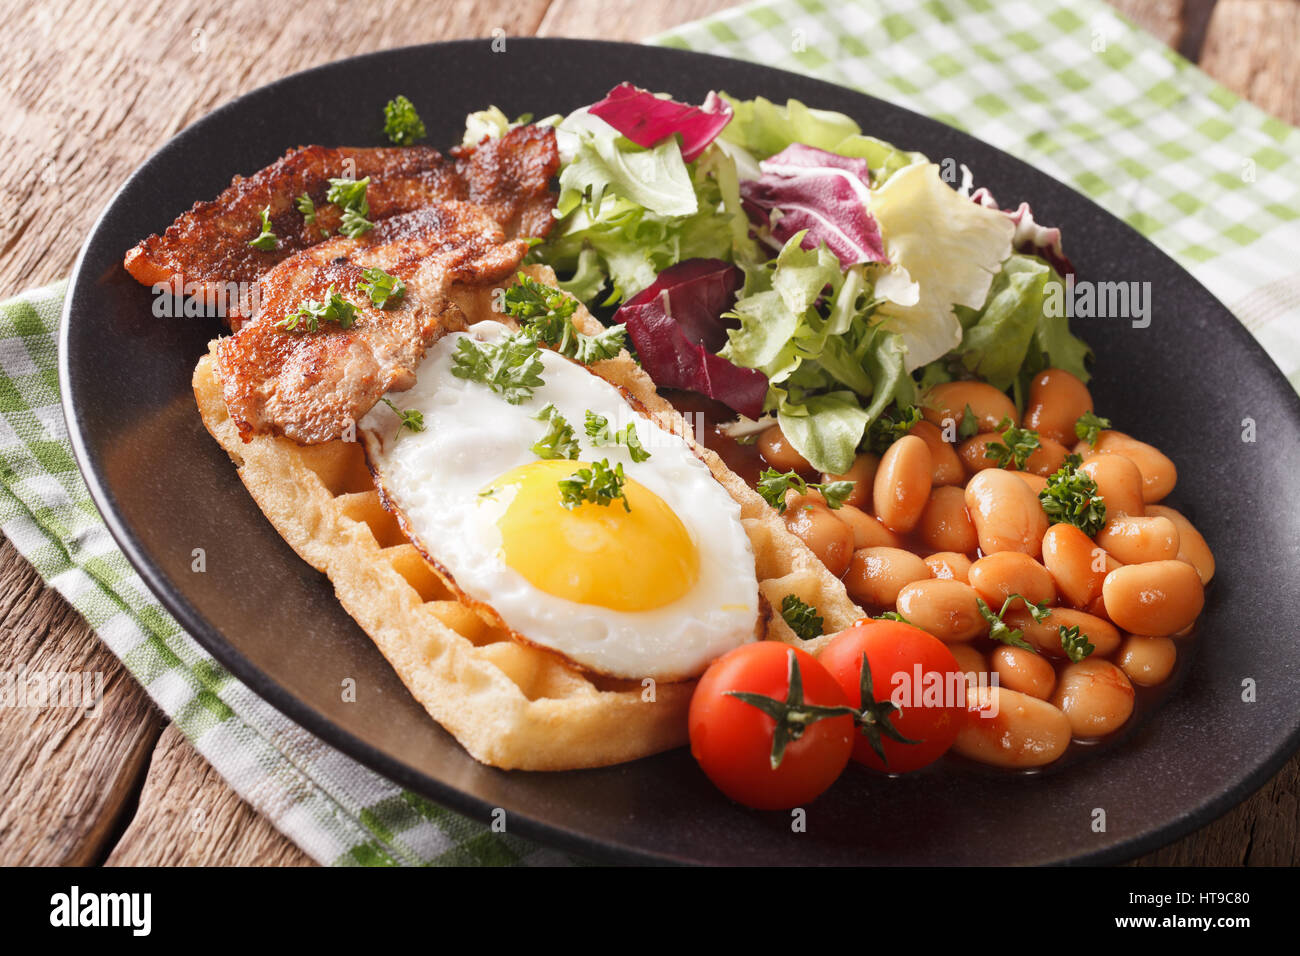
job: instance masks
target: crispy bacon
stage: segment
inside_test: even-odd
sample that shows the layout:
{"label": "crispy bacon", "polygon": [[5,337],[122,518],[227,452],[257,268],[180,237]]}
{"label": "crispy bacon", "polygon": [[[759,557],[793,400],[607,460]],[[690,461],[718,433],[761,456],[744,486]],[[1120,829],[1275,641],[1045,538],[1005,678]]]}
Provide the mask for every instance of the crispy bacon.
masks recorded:
{"label": "crispy bacon", "polygon": [[[132,276],[145,285],[167,283],[174,289],[220,302],[232,282],[249,288],[274,267],[337,232],[342,211],[325,200],[330,178],[371,178],[367,193],[370,220],[377,222],[418,209],[430,203],[463,200],[479,204],[503,227],[506,238],[545,236],[551,225],[554,198],[548,186],[560,163],[553,129],[526,125],[448,157],[429,147],[381,148],[333,148],[310,146],[292,150],[272,165],[247,178],[239,177],[215,201],[198,203],[160,235],[149,236],[126,254],[124,266]],[[260,212],[268,207],[272,232],[278,237],[277,249],[263,252],[247,244],[260,233]],[[308,225],[294,202],[305,193],[316,206],[316,221]],[[246,295],[238,305],[230,303],[232,318],[247,318],[250,302]]]}
{"label": "crispy bacon", "polygon": [[[339,237],[317,244],[279,263],[261,279],[259,312],[234,335],[221,340],[217,347],[217,365],[227,406],[245,441],[258,432],[280,433],[302,444],[320,443],[342,436],[350,423],[358,422],[387,392],[411,387],[415,370],[428,347],[446,332],[465,327],[465,316],[450,298],[453,284],[479,286],[504,279],[517,269],[529,245],[522,239],[509,239],[500,221],[477,204],[456,201],[432,204],[379,221],[374,229],[354,239]],[[345,330],[333,322],[322,322],[316,332],[288,332],[275,325],[307,300],[324,301],[330,288],[358,307],[355,325]],[[384,311],[372,306],[366,292],[359,288],[363,270],[374,265],[406,282],[405,295]]]}

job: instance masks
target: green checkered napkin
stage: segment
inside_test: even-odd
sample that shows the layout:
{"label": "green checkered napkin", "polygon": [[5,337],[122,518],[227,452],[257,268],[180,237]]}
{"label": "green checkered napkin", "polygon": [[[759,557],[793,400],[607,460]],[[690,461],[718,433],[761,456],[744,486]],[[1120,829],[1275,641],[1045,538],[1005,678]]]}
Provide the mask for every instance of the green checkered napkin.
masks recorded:
{"label": "green checkered napkin", "polygon": [[[887,98],[970,131],[1077,187],[1148,235],[1192,271],[1253,331],[1293,382],[1300,383],[1300,282],[1293,251],[1300,246],[1300,132],[1251,108],[1095,0],[778,0],[764,0],[673,31],[653,42],[744,58],[811,74]],[[166,615],[113,544],[74,467],[58,399],[54,332],[65,286],[59,283],[0,304],[0,528],[51,585],[63,593],[230,784],[314,859],[332,864],[563,863],[567,858],[463,819],[379,778],[293,724],[225,672]]]}

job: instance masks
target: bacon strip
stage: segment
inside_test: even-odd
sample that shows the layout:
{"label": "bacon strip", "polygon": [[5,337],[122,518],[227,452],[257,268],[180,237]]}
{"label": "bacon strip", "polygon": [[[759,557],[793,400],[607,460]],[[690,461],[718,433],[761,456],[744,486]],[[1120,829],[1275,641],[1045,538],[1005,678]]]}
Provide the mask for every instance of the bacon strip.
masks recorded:
{"label": "bacon strip", "polygon": [[[550,230],[554,198],[548,186],[560,163],[553,129],[526,125],[512,130],[499,140],[486,140],[474,148],[455,149],[452,159],[429,147],[379,148],[333,148],[310,146],[292,150],[279,160],[248,178],[238,177],[215,201],[198,203],[160,235],[151,235],[125,254],[124,268],[141,284],[167,283],[174,289],[220,302],[232,282],[248,288],[280,263],[336,234],[342,211],[325,201],[329,178],[372,178],[366,194],[372,222],[407,213],[431,203],[462,200],[480,204],[504,229],[506,238],[543,236]],[[247,244],[260,233],[260,212],[268,207],[272,231],[279,238],[276,250],[262,252]],[[305,192],[316,205],[316,221],[308,226],[294,201]],[[233,319],[246,318],[252,310],[247,295],[241,303],[228,303]]]}
{"label": "bacon strip", "polygon": [[[222,339],[217,346],[217,366],[226,404],[245,441],[258,432],[277,432],[305,445],[339,438],[389,391],[409,388],[425,351],[446,332],[465,328],[465,317],[449,297],[452,284],[479,285],[503,280],[517,269],[529,245],[522,239],[509,239],[500,221],[475,204],[454,201],[432,204],[379,222],[374,229],[354,239],[339,237],[310,247],[275,266],[260,280],[260,310],[235,335]],[[275,324],[306,300],[323,301],[331,288],[358,308],[355,324],[345,331],[335,322],[322,322],[316,332],[286,332]],[[405,296],[385,310],[376,309],[359,285],[364,268],[376,266],[406,282]]]}

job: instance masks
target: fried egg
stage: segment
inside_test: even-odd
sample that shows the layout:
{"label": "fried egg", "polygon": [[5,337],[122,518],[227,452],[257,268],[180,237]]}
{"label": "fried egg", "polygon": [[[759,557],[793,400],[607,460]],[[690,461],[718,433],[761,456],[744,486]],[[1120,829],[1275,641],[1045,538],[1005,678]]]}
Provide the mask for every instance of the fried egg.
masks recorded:
{"label": "fried egg", "polygon": [[[541,350],[543,384],[520,404],[510,404],[483,383],[453,376],[453,354],[464,336],[487,342],[506,333],[505,326],[489,320],[445,336],[428,351],[412,389],[387,396],[402,412],[419,411],[424,430],[412,431],[385,403],[378,406],[359,423],[369,460],[388,506],[397,511],[410,538],[464,596],[485,607],[519,638],[556,651],[588,671],[621,678],[683,679],[698,675],[715,657],[760,636],[763,624],[753,550],[740,520],[740,508],[683,439],[630,405],[621,391],[586,368],[548,349]],[[601,460],[624,469],[623,497],[607,502],[565,503],[559,483]],[[538,417],[549,405],[569,423],[578,443],[577,458],[542,459],[531,448],[548,432],[548,422]],[[627,444],[604,443],[630,425],[649,458],[636,462]],[[598,446],[584,429],[587,411],[608,419],[609,432]]]}

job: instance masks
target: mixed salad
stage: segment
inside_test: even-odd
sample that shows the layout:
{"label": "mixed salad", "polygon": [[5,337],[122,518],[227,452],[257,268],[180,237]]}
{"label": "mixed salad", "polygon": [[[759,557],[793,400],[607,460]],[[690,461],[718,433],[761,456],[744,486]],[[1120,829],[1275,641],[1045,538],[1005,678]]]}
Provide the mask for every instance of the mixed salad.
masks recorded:
{"label": "mixed salad", "polygon": [[[737,414],[727,433],[743,440],[776,422],[791,445],[819,472],[844,474],[886,410],[914,405],[917,394],[936,384],[973,376],[1012,394],[1020,406],[1034,375],[1051,366],[1087,380],[1088,347],[1069,332],[1066,317],[1044,307],[1051,285],[1071,270],[1058,230],[1037,224],[1028,205],[1002,210],[986,189],[975,189],[970,171],[947,160],[944,166],[865,134],[850,117],[789,100],[783,106],[761,97],[743,101],[718,91],[694,106],[623,83],[595,104],[541,121],[555,126],[562,160],[556,226],[529,256],[554,268],[564,289],[592,308],[616,309],[612,322],[624,325],[641,364],[660,387],[692,390],[724,404]],[[466,144],[501,135],[517,122],[492,107],[467,118]]]}

